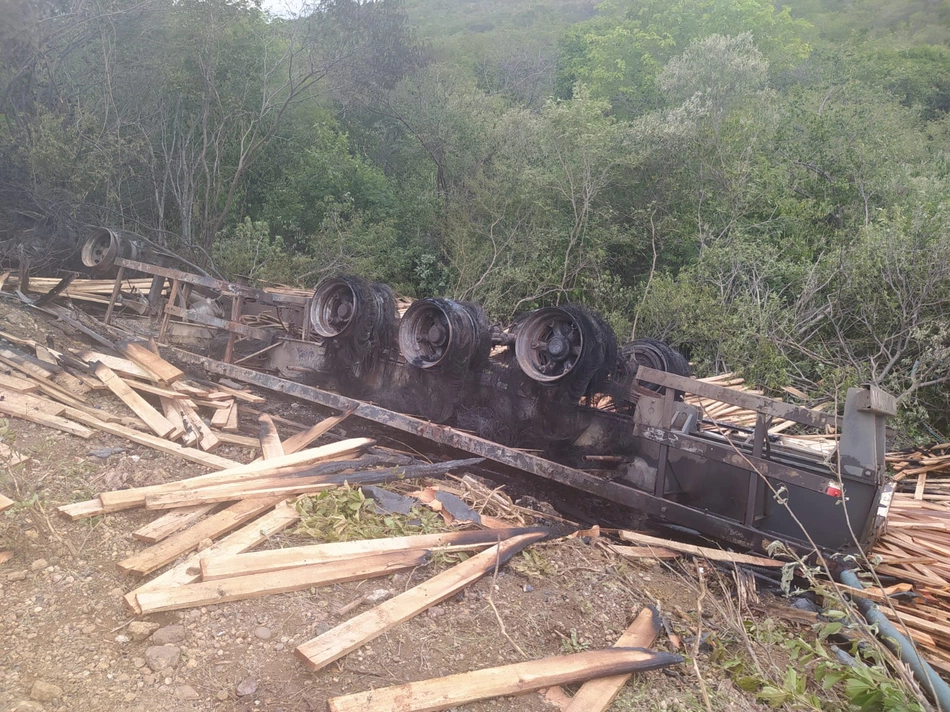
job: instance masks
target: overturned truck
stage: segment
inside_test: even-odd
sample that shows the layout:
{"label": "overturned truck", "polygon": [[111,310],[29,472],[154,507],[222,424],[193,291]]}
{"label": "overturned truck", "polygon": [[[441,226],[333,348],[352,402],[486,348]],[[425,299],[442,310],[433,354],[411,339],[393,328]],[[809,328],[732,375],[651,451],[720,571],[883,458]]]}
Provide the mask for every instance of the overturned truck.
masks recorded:
{"label": "overturned truck", "polygon": [[[398,300],[389,287],[346,275],[324,279],[313,292],[258,289],[176,269],[167,259],[136,248],[119,234],[102,228],[91,235],[83,251],[84,263],[97,274],[115,272],[115,287],[105,316],[108,323],[123,309],[123,281],[134,274],[153,277],[148,302],[161,343],[178,343],[177,355],[212,372],[333,408],[354,410],[356,415],[550,480],[649,515],[660,521],[757,550],[766,550],[774,539],[804,551],[842,552],[868,546],[876,535],[889,498],[885,480],[885,419],[897,409],[893,398],[874,386],[849,389],[842,417],[692,378],[686,359],[661,341],[640,338],[619,348],[611,328],[596,314],[578,305],[546,307],[522,314],[506,327],[492,323],[479,305],[435,297],[406,302]],[[837,432],[832,450],[809,449],[769,431],[777,418],[798,428]],[[754,412],[754,423],[743,426],[711,418],[703,404],[714,402]],[[610,465],[589,471],[590,463]]]}

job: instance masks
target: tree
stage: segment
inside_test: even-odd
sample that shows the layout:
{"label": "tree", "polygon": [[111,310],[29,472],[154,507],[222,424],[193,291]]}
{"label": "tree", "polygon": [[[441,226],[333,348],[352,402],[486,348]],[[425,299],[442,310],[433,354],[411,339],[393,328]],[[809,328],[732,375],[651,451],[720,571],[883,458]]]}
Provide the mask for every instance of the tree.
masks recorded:
{"label": "tree", "polygon": [[607,0],[599,6],[598,17],[572,27],[563,44],[564,61],[559,83],[561,96],[568,96],[577,83],[588,85],[595,97],[609,97],[615,111],[626,116],[639,115],[656,107],[655,78],[667,61],[685,49],[689,43],[715,34],[732,35],[751,33],[755,43],[775,68],[785,68],[806,57],[809,48],[802,38],[809,25],[792,17],[788,9],[778,10],[767,0],[689,0],[634,2],[630,0]]}

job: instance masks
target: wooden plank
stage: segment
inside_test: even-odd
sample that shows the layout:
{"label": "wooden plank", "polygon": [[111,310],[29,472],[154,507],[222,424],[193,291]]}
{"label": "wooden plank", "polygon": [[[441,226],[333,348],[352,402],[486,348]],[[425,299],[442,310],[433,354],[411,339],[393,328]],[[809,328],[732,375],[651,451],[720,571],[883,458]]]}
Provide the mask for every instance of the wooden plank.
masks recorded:
{"label": "wooden plank", "polygon": [[33,377],[46,380],[63,370],[58,365],[54,366],[32,357],[0,347],[0,356],[4,362]]}
{"label": "wooden plank", "polygon": [[102,515],[105,511],[98,497],[94,499],[57,507],[57,511],[63,516],[71,520],[77,520]]}
{"label": "wooden plank", "polygon": [[328,483],[322,477],[302,478],[295,476],[269,477],[254,479],[224,485],[150,495],[146,496],[144,507],[149,510],[164,510],[199,504],[211,504],[244,499],[281,496],[286,497],[315,493],[338,487],[340,483]]}
{"label": "wooden plank", "polygon": [[493,545],[499,541],[526,534],[545,533],[542,529],[510,528],[502,530],[477,530],[340,542],[325,543],[223,556],[212,556],[203,551],[200,556],[202,580],[207,581],[280,570],[321,563],[343,558],[352,558],[405,549],[425,549],[433,551],[464,550]]}
{"label": "wooden plank", "polygon": [[0,513],[14,506],[15,501],[1,494],[0,495]]}
{"label": "wooden plank", "polygon": [[352,407],[338,415],[329,417],[324,419],[310,428],[292,436],[284,443],[284,449],[288,452],[294,452],[309,446],[314,441],[344,421],[348,417],[355,412],[356,408]]}
{"label": "wooden plank", "polygon": [[[630,673],[587,681],[577,692],[564,712],[606,712],[630,677]],[[613,647],[650,648],[658,635],[661,627],[659,616],[656,611],[650,608],[644,608]]]}
{"label": "wooden plank", "polygon": [[104,364],[99,363],[94,366],[95,375],[139,417],[160,437],[165,438],[175,432],[175,426],[170,422]]}
{"label": "wooden plank", "polygon": [[34,411],[49,415],[57,416],[63,414],[67,407],[66,405],[46,399],[41,396],[18,392],[10,392],[0,389],[0,398],[5,402],[12,407],[22,408],[26,411]]}
{"label": "wooden plank", "polygon": [[174,426],[174,430],[168,438],[170,440],[177,440],[181,439],[184,445],[189,446],[193,445],[197,440],[197,436],[193,434],[190,430],[186,430],[181,412],[175,405],[176,400],[160,397],[160,401],[163,413],[167,420]]}
{"label": "wooden plank", "polygon": [[154,353],[144,344],[132,341],[117,344],[118,350],[126,357],[135,363],[158,380],[168,384],[173,383],[185,376],[184,372]]}
{"label": "wooden plank", "polygon": [[8,390],[24,393],[32,393],[39,389],[39,385],[31,381],[26,380],[13,375],[10,375],[0,372],[0,386]]}
{"label": "wooden plank", "polygon": [[59,430],[86,439],[90,438],[93,433],[90,429],[64,418],[46,413],[39,409],[23,404],[22,400],[10,398],[11,393],[4,393],[0,400],[0,413],[26,420],[30,422]]}
{"label": "wooden plank", "polygon": [[261,477],[280,470],[289,463],[296,463],[295,468],[327,460],[337,459],[356,452],[374,442],[364,438],[357,438],[303,451],[270,461],[256,461],[248,465],[239,465],[228,467],[217,472],[163,484],[100,493],[100,498],[107,511],[116,511],[145,505],[146,497],[177,491],[231,483],[254,477]]}
{"label": "wooden plank", "polygon": [[126,594],[125,599],[130,609],[138,614],[142,613],[137,601],[137,594],[145,592],[166,589],[189,584],[200,579],[199,555],[228,555],[241,553],[250,550],[299,520],[299,515],[293,505],[281,501],[274,509],[239,529],[227,535],[202,552],[193,554],[184,561]]}
{"label": "wooden plank", "polygon": [[127,385],[136,391],[153,395],[172,400],[187,400],[188,396],[177,391],[147,383],[134,379],[123,379]]}
{"label": "wooden plank", "polygon": [[155,520],[132,532],[133,538],[149,543],[157,543],[172,534],[191,525],[203,516],[215,508],[216,504],[200,504],[192,506],[174,509],[159,517]]}
{"label": "wooden plank", "polygon": [[328,712],[437,712],[484,699],[528,692],[557,685],[576,683],[596,678],[658,669],[682,662],[682,658],[675,654],[655,652],[638,648],[612,648],[604,650],[590,651],[491,668],[361,692],[328,699]]}
{"label": "wooden plank", "polygon": [[38,388],[44,392],[62,402],[75,406],[80,406],[86,401],[82,394],[77,392],[73,393],[64,388],[52,380],[50,376],[41,377],[35,374],[13,361],[0,357],[0,362],[28,377],[33,378]]}
{"label": "wooden plank", "polygon": [[[286,475],[251,477],[242,478],[238,481],[216,485],[187,488],[147,494],[145,504],[148,509],[164,509],[201,503],[223,502],[242,498],[283,495],[288,496],[317,492],[341,486],[345,483],[352,485],[368,485],[445,475],[450,470],[482,463],[481,457],[472,459],[383,469],[357,470],[357,462],[350,466],[348,462],[325,463],[322,469],[337,465],[333,474],[314,470],[312,474],[296,473]],[[107,508],[112,500],[102,499]]]}
{"label": "wooden plank", "polygon": [[236,433],[240,431],[239,414],[239,409],[235,400],[227,412],[227,421],[223,427],[224,432]]}
{"label": "wooden plank", "polygon": [[227,425],[231,410],[236,411],[236,406],[234,401],[232,400],[223,408],[217,408],[213,414],[211,420],[211,426],[217,428],[223,428]]}
{"label": "wooden plank", "polygon": [[222,443],[236,445],[257,451],[260,451],[260,442],[258,438],[247,436],[225,431],[220,431],[215,433],[218,438]]}
{"label": "wooden plank", "polygon": [[73,420],[77,420],[91,427],[126,439],[139,444],[147,446],[162,452],[180,457],[186,460],[217,469],[230,467],[238,463],[232,460],[199,450],[182,446],[147,433],[142,433],[115,423],[108,423],[88,415],[81,415],[77,413],[71,416]]}
{"label": "wooden plank", "polygon": [[118,566],[122,571],[139,575],[145,575],[163,566],[178,557],[196,548],[203,540],[215,538],[243,524],[275,506],[282,499],[259,499],[237,502],[229,507],[203,520],[186,530],[174,534],[160,542],[120,562]]}
{"label": "wooden plank", "polygon": [[[180,401],[164,398],[160,398],[161,403],[165,417],[175,426],[176,430],[169,438],[170,439],[181,439],[183,445],[190,447],[194,447],[198,442],[198,435],[191,426],[190,422],[186,425],[183,411],[180,406]],[[180,430],[181,432],[179,438],[173,436]]]}
{"label": "wooden plank", "polygon": [[643,559],[668,560],[681,557],[683,554],[668,548],[651,546],[625,546],[609,544],[606,546],[611,551],[625,558],[632,559]]}
{"label": "wooden plank", "polygon": [[392,552],[350,560],[339,560],[264,574],[257,574],[209,582],[196,583],[171,589],[139,593],[136,598],[140,607],[145,614],[247,599],[248,598],[383,576],[424,565],[428,555],[426,551],[411,550]]}
{"label": "wooden plank", "polygon": [[297,658],[312,671],[318,671],[330,663],[353,651],[399,624],[442,602],[506,561],[530,544],[544,537],[543,533],[521,535],[502,542],[484,551],[375,607],[300,645],[294,651]]}
{"label": "wooden plank", "polygon": [[264,460],[272,460],[280,457],[285,454],[279,436],[278,432],[272,418],[267,413],[262,413],[258,419],[260,430],[260,443]]}
{"label": "wooden plank", "polygon": [[141,367],[130,360],[88,349],[80,351],[73,351],[72,353],[84,361],[90,364],[97,361],[107,366],[115,372],[128,377],[147,380],[154,380],[153,375]]}
{"label": "wooden plank", "polygon": [[620,538],[637,544],[660,547],[696,556],[704,557],[710,560],[717,561],[750,565],[773,568],[780,568],[784,566],[785,562],[757,556],[733,553],[723,550],[686,544],[672,540],[664,539],[626,530],[620,530]]}

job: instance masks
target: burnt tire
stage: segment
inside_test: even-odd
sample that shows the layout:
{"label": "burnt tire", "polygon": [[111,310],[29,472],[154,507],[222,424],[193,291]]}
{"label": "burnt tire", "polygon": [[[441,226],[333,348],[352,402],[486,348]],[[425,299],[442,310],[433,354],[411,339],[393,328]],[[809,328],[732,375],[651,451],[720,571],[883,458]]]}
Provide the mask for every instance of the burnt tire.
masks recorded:
{"label": "burnt tire", "polygon": [[513,328],[515,358],[522,372],[529,378],[539,383],[562,388],[568,399],[575,402],[603,391],[615,366],[617,350],[615,334],[603,319],[580,306],[570,305],[543,308],[519,316]]}
{"label": "burnt tire", "polygon": [[491,327],[484,309],[476,304],[441,298],[426,298],[414,302],[405,313],[399,325],[398,338],[400,352],[409,364],[419,369],[436,369],[450,374],[459,375],[481,367],[488,360],[491,348]]}
{"label": "burnt tire", "polygon": [[[640,366],[644,366],[652,369],[686,377],[692,377],[692,370],[684,356],[664,342],[650,338],[641,338],[624,345],[621,350],[621,356],[624,368],[626,372],[625,383],[628,389],[632,383]],[[663,387],[655,384],[647,384],[646,387],[656,392],[663,392]],[[683,394],[677,391],[677,398]]]}

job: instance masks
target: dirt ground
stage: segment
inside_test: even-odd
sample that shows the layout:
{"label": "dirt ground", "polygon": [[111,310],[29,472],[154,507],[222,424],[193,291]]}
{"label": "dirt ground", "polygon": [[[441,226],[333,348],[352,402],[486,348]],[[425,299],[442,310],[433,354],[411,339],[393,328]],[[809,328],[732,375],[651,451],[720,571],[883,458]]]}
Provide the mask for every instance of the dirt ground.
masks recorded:
{"label": "dirt ground", "polygon": [[[707,603],[698,617],[694,563],[626,563],[587,538],[542,543],[454,598],[405,623],[318,673],[310,672],[292,656],[294,647],[365,609],[361,606],[341,618],[333,611],[371,590],[402,591],[432,574],[433,564],[412,573],[140,618],[162,627],[157,635],[181,651],[177,664],[161,673],[151,672],[145,653],[157,640],[143,638],[121,596],[139,583],[118,570],[116,562],[146,547],[130,533],[157,516],[139,509],[72,523],[56,515],[55,506],[90,498],[102,490],[164,482],[204,473],[202,468],[100,432],[87,441],[16,419],[0,419],[0,438],[32,459],[13,468],[0,464],[0,491],[18,503],[0,517],[0,548],[14,554],[0,569],[0,710],[124,710],[150,712],[181,710],[325,710],[328,697],[389,685],[570,652],[611,646],[643,605],[658,605],[691,654],[697,624],[712,632],[720,626],[715,608]],[[692,659],[678,666],[633,677],[611,710],[707,710]],[[766,709],[735,687],[705,647],[696,660],[712,709],[738,711]],[[0,329],[43,342],[48,332],[59,345],[73,339],[54,324],[0,302]],[[466,712],[549,712],[556,709],[535,693],[467,705]],[[310,422],[321,414],[277,398],[264,409],[289,413],[300,422]],[[314,542],[290,530],[271,539],[271,548]],[[123,406],[98,392],[89,394],[89,402],[121,414]],[[251,451],[223,444],[218,453],[248,462]],[[663,632],[654,647],[659,650],[674,650],[670,635]],[[89,453],[100,448],[126,448],[104,460]],[[358,422],[346,422],[348,435],[360,435]]]}

